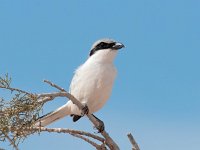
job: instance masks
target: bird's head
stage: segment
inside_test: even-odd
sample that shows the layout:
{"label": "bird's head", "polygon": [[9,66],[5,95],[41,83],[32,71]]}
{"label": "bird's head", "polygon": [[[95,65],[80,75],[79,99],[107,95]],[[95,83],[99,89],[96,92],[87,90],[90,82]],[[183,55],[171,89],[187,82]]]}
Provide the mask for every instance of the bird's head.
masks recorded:
{"label": "bird's head", "polygon": [[90,58],[96,59],[98,61],[113,61],[113,59],[114,59],[116,55],[118,50],[124,47],[125,46],[121,43],[115,41],[111,39],[103,39],[96,41],[91,48],[90,55],[89,53]]}

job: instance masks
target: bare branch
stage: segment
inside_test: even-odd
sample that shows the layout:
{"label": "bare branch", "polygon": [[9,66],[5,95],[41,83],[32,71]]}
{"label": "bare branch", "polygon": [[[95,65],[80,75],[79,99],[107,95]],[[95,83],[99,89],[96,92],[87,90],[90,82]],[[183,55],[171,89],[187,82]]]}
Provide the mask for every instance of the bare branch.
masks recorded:
{"label": "bare branch", "polygon": [[41,132],[47,131],[48,132],[66,133],[70,134],[71,135],[81,139],[87,142],[96,148],[96,149],[101,150],[102,150],[102,146],[92,141],[88,138],[84,137],[85,136],[92,138],[101,142],[104,143],[104,139],[98,136],[87,132],[76,130],[67,129],[61,128],[52,128],[38,127],[34,127],[36,128],[28,129],[29,130],[33,130]]}
{"label": "bare branch", "polygon": [[128,137],[130,142],[131,142],[132,146],[132,150],[140,150],[139,146],[138,145],[133,137],[131,133],[127,134]]}
{"label": "bare branch", "polygon": [[[68,93],[66,92],[54,92],[50,93],[46,93],[38,94],[37,97],[40,101],[40,97],[41,98],[49,97],[49,100],[51,97],[51,101],[52,100],[57,97],[68,97]],[[42,101],[41,100],[41,102],[42,102]]]}
{"label": "bare branch", "polygon": [[29,130],[33,130],[42,132],[43,131],[51,132],[64,133],[69,133],[82,135],[90,137],[103,143],[104,143],[104,139],[102,137],[92,134],[91,133],[82,131],[69,129],[61,128],[52,128],[38,127],[34,127],[36,128],[28,129]]}
{"label": "bare branch", "polygon": [[[118,146],[109,135],[105,130],[101,133],[102,135],[105,139],[105,143],[107,144],[110,149],[119,150],[119,147]],[[82,110],[84,107],[85,106],[72,95],[69,93],[65,92],[65,95],[64,92],[60,92],[60,94],[63,95],[61,96],[66,95],[67,98],[71,100],[74,104],[76,104],[79,109]],[[87,116],[92,123],[93,123],[95,127],[98,127],[99,123],[97,119],[92,115],[89,113],[88,112]],[[49,81],[48,83],[51,85],[54,85],[55,88],[55,85],[55,84]],[[60,87],[58,86],[56,86],[56,87]]]}
{"label": "bare branch", "polygon": [[98,150],[100,149],[100,145],[97,144],[89,139],[84,137],[84,136],[76,134],[70,133],[69,134],[73,136],[81,139],[85,141],[93,146]]}
{"label": "bare branch", "polygon": [[55,84],[47,80],[44,80],[44,82],[50,84],[51,86],[56,88],[60,90],[61,91],[65,91],[64,88],[62,88]]}

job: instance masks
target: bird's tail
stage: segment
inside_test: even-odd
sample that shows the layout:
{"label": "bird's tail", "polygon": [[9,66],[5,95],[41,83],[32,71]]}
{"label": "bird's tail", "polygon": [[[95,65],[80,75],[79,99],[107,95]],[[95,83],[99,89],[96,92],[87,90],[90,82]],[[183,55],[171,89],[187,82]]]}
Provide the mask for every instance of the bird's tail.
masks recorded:
{"label": "bird's tail", "polygon": [[68,104],[66,104],[56,110],[45,115],[41,117],[35,122],[34,126],[37,127],[43,126],[43,127],[48,125],[68,115],[70,115],[70,108]]}

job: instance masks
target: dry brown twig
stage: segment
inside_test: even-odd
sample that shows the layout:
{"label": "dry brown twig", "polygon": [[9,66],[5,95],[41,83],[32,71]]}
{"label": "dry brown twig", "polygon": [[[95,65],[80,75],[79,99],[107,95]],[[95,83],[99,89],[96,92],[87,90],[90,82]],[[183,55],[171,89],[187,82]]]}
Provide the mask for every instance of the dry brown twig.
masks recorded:
{"label": "dry brown twig", "polygon": [[92,134],[91,133],[82,131],[69,129],[59,128],[52,128],[40,127],[37,127],[29,129],[32,130],[38,131],[39,130],[41,132],[47,132],[62,133],[67,133],[73,136],[81,139],[85,141],[93,146],[97,149],[100,149],[102,146],[96,143],[89,139],[90,138],[100,142],[103,144],[104,142],[104,138],[101,137],[96,135]]}
{"label": "dry brown twig", "polygon": [[130,142],[131,142],[132,146],[132,150],[140,150],[140,149],[134,138],[131,133],[127,134],[128,137]]}
{"label": "dry brown twig", "polygon": [[[31,125],[35,121],[32,119],[33,121],[28,121],[28,124],[26,127],[27,121],[23,123],[26,126],[20,126],[17,128],[13,127],[9,120],[3,120],[3,124],[6,121],[5,125],[1,126],[1,123],[0,125],[0,129],[1,131],[1,127],[5,129],[6,132],[3,137],[5,137],[12,145],[15,150],[18,150],[18,148],[14,141],[9,137],[10,133],[13,138],[13,136],[20,139],[22,138],[26,138],[28,134],[32,134],[36,132],[44,132],[67,133],[71,135],[81,139],[95,147],[98,150],[107,150],[108,148],[111,150],[119,150],[119,146],[115,142],[109,135],[105,130],[101,132],[102,137],[96,135],[91,133],[77,130],[58,128],[52,128],[38,127],[36,128]],[[28,105],[34,105],[30,107],[32,108],[31,109],[27,109],[28,113],[29,114],[32,109],[37,115],[39,110],[40,112],[40,107],[47,102],[53,100],[58,97],[65,97],[69,99],[75,104],[76,104],[79,109],[82,110],[85,106],[72,95],[69,93],[63,88],[62,88],[55,84],[47,80],[44,80],[44,82],[59,90],[59,92],[47,93],[38,94],[34,94],[24,91],[20,89],[10,87],[10,81],[7,76],[5,77],[7,77],[0,86],[0,88],[8,89],[12,92],[14,91],[19,93],[20,94],[28,95],[26,98],[32,99],[31,104],[28,100]],[[99,122],[92,114],[88,113],[86,115],[96,128],[98,127],[99,123]],[[132,150],[139,150],[139,148],[133,137],[131,138],[132,134],[128,134],[128,137],[133,147]],[[6,109],[10,110],[12,110],[7,108],[7,107],[3,109],[0,102],[0,112],[4,115],[10,116],[9,115],[9,113],[5,115]],[[2,132],[0,132],[0,141],[2,137]],[[36,107],[35,109],[31,107]],[[19,115],[15,115],[15,117],[18,116]],[[2,78],[0,78],[0,82]],[[22,112],[18,112],[16,113],[20,113]],[[7,81],[8,83],[5,82]],[[30,125],[29,122],[31,123]],[[97,144],[100,143],[102,144]]]}

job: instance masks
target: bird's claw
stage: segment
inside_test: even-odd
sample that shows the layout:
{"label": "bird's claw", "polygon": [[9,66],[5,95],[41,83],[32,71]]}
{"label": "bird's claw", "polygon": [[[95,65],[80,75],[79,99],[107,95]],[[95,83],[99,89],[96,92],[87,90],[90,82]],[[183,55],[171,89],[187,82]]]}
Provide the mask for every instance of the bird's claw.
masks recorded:
{"label": "bird's claw", "polygon": [[98,123],[99,123],[97,127],[96,125],[96,129],[98,130],[98,133],[102,133],[105,129],[105,127],[103,121],[99,120],[98,119]]}
{"label": "bird's claw", "polygon": [[84,106],[82,109],[81,115],[84,116],[84,115],[89,113],[89,109],[87,105],[85,103]]}

